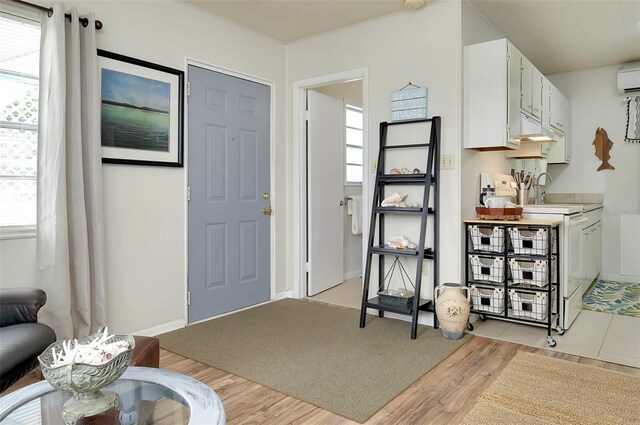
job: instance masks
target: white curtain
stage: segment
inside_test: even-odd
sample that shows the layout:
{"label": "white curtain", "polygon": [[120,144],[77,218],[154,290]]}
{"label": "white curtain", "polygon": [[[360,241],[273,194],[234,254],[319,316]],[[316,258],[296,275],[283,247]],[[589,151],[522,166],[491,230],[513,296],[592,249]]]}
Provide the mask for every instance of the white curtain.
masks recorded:
{"label": "white curtain", "polygon": [[59,339],[85,336],[95,331],[99,326],[106,325],[106,308],[103,241],[102,181],[100,135],[100,91],[95,38],[94,15],[86,16],[90,23],[85,27],[80,25],[76,8],[70,10],[71,20],[65,19],[64,4],[54,4],[52,17],[43,16],[40,67],[39,128],[37,201],[37,269],[38,286],[47,292],[47,302],[38,318],[53,327]]}

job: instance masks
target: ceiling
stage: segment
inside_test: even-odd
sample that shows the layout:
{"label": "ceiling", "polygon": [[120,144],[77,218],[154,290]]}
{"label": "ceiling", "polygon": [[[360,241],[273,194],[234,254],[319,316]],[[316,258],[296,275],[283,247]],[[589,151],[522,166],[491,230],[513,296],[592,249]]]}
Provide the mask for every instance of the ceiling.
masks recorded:
{"label": "ceiling", "polygon": [[623,63],[640,59],[640,0],[600,0],[596,1],[576,0],[556,0],[552,1],[530,0],[470,0],[471,4],[491,22],[493,26],[515,45],[543,74],[549,74]]}
{"label": "ceiling", "polygon": [[[622,63],[640,59],[640,0],[468,0],[501,33],[507,38],[544,74],[548,74]],[[182,0],[203,10],[260,32],[282,42],[287,43],[405,10],[404,0]]]}
{"label": "ceiling", "polygon": [[398,12],[405,9],[403,0],[241,0],[183,0],[186,2],[206,11],[258,31],[284,43],[288,43],[308,37]]}

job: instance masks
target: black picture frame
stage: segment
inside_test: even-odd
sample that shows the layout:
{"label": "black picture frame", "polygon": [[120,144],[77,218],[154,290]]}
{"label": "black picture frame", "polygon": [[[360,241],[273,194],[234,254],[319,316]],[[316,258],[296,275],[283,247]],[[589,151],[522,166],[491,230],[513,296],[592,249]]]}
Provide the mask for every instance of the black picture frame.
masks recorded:
{"label": "black picture frame", "polygon": [[100,80],[101,138],[102,163],[174,167],[183,167],[184,142],[183,138],[184,118],[184,72],[179,70],[104,50],[97,49]]}

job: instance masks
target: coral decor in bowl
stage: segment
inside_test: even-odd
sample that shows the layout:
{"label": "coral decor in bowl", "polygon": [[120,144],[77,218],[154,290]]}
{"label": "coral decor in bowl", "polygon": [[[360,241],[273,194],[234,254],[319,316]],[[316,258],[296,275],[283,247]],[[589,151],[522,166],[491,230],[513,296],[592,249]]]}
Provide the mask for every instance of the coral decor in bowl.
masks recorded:
{"label": "coral decor in bowl", "polygon": [[136,340],[131,336],[108,335],[107,329],[101,328],[98,332],[82,339],[58,341],[52,344],[38,357],[43,375],[51,385],[59,389],[72,392],[75,400],[83,399],[88,400],[101,397],[100,389],[118,379],[125,371],[131,359]]}

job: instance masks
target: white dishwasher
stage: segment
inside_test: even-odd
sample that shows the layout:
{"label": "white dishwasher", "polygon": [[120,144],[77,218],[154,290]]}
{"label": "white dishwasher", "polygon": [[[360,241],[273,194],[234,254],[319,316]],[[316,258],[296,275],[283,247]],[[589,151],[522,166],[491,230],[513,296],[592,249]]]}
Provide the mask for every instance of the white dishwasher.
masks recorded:
{"label": "white dishwasher", "polygon": [[584,230],[587,225],[587,219],[582,212],[583,208],[582,204],[546,204],[542,205],[524,205],[523,210],[523,218],[530,219],[561,220],[560,235],[560,289],[564,299],[560,304],[561,309],[562,327],[567,330],[581,311],[582,303],[583,285],[586,281],[586,263]]}

